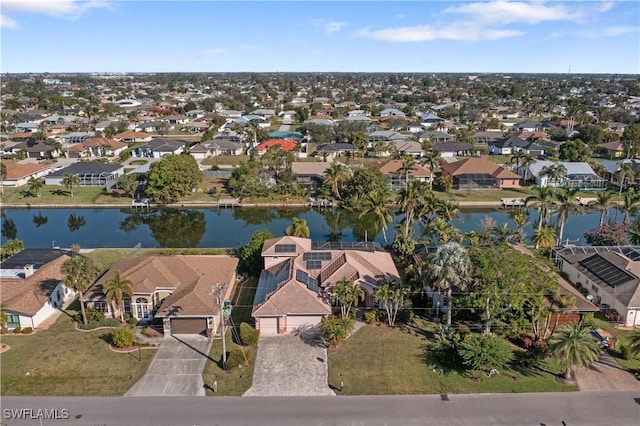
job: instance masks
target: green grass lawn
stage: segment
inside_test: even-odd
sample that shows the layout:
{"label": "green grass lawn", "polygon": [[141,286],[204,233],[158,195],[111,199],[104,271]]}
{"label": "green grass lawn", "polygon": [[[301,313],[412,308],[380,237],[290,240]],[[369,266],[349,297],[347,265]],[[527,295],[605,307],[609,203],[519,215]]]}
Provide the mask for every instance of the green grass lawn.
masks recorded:
{"label": "green grass lawn", "polygon": [[[508,368],[501,370],[500,376],[492,378],[481,372],[442,371],[430,360],[426,348],[435,331],[435,326],[421,319],[416,319],[415,324],[390,328],[385,325],[366,325],[349,338],[342,347],[329,349],[329,384],[339,388],[340,381],[344,383],[343,395],[428,394],[449,393],[539,392],[554,391],[575,391],[578,387],[561,385],[555,382],[555,374],[562,372],[562,367],[553,360],[547,360],[547,371],[518,372]],[[471,375],[480,378],[479,383],[471,380]]]}
{"label": "green grass lawn", "polygon": [[633,358],[625,360],[620,357],[619,349],[621,345],[629,345],[630,340],[632,333],[637,333],[640,331],[627,330],[623,330],[615,327],[614,324],[606,320],[598,313],[594,321],[598,327],[603,329],[615,336],[617,339],[615,350],[610,352],[621,367],[631,371],[640,372],[640,358]]}
{"label": "green grass lawn", "polygon": [[94,263],[100,272],[107,270],[109,268],[118,260],[123,256],[124,256],[132,250],[120,249],[96,249],[84,254],[87,257],[93,260]]}
{"label": "green grass lawn", "polygon": [[[10,350],[0,355],[1,389],[2,396],[122,396],[145,372],[156,351],[148,349],[139,351],[142,359],[138,361],[138,352],[128,354],[116,353],[109,349],[104,337],[110,334],[110,330],[98,330],[91,332],[82,332],[75,330],[73,320],[66,314],[62,314],[51,328],[29,336],[18,336],[2,335],[2,342],[11,346]],[[66,311],[70,315],[75,315],[76,311]]]}
{"label": "green grass lawn", "polygon": [[62,186],[52,185],[46,185],[41,190],[41,197],[34,196],[28,191],[26,186],[17,188],[4,188],[5,194],[2,200],[7,203],[20,203],[41,204],[88,204],[96,202],[96,198],[100,197],[102,193],[102,187],[74,187],[72,198],[69,189]]}

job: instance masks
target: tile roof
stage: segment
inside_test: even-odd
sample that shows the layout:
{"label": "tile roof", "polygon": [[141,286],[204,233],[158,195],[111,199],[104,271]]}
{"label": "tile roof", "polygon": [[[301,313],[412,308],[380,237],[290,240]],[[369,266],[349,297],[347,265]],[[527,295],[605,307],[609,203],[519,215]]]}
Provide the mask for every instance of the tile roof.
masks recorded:
{"label": "tile roof", "polygon": [[273,139],[260,143],[255,149],[258,151],[265,151],[269,148],[273,146],[280,146],[282,150],[287,151],[292,151],[296,149],[297,143],[294,141],[283,139]]}
{"label": "tile roof", "polygon": [[12,161],[1,161],[6,167],[6,180],[17,180],[37,173],[45,170],[49,168],[49,166],[33,163],[22,164],[16,163]]}
{"label": "tile roof", "polygon": [[468,174],[489,174],[495,177],[513,179],[520,179],[521,177],[515,173],[483,157],[473,157],[455,162],[444,164],[442,165],[442,169],[452,176]]}
{"label": "tile roof", "polygon": [[106,146],[114,150],[127,147],[128,145],[125,143],[111,139],[105,138],[99,138],[95,137],[87,140],[83,142],[77,144],[68,149],[69,151],[76,152],[80,152],[87,148],[94,147],[99,147]]}
{"label": "tile roof", "polygon": [[[403,160],[391,160],[379,167],[379,171],[383,174],[398,174],[402,172],[400,170],[403,165]],[[431,177],[431,171],[427,168],[419,164],[414,164],[412,168],[408,174],[415,177]]]}
{"label": "tile roof", "polygon": [[289,314],[331,314],[331,308],[327,303],[323,302],[316,292],[310,290],[303,284],[298,282],[294,279],[288,281],[275,290],[268,298],[265,302],[253,308],[252,316],[277,316]]}

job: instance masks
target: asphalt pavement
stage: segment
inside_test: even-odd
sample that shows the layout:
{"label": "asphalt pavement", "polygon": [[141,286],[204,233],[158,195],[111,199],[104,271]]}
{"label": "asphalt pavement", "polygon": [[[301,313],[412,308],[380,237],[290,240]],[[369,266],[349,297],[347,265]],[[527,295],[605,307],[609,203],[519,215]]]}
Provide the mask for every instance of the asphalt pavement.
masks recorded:
{"label": "asphalt pavement", "polygon": [[[429,426],[433,425],[488,426],[587,426],[596,425],[637,426],[640,422],[640,391],[620,391],[616,392],[580,392],[513,394],[337,397],[166,397],[114,398],[102,397],[2,397],[2,413],[6,426],[23,425],[119,425],[190,426],[217,425],[234,426],[238,425],[319,426],[371,426]],[[43,416],[59,418],[49,420]]]}

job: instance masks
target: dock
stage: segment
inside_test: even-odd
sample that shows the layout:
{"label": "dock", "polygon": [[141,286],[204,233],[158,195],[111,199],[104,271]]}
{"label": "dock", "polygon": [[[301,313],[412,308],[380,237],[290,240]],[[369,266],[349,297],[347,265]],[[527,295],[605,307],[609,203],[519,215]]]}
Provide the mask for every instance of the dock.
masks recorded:
{"label": "dock", "polygon": [[520,207],[525,206],[525,199],[523,198],[501,198],[501,203],[504,208],[509,207]]}

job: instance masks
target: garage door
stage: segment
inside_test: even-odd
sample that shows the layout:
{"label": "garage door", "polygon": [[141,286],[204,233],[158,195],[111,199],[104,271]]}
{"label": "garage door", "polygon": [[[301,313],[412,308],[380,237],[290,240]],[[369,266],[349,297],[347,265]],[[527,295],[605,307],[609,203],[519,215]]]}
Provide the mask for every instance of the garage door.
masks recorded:
{"label": "garage door", "polygon": [[207,322],[206,318],[175,318],[171,320],[171,334],[206,334],[207,328]]}
{"label": "garage door", "polygon": [[302,326],[313,326],[319,324],[321,320],[321,316],[301,316],[287,315],[287,331],[290,332],[295,330]]}
{"label": "garage door", "polygon": [[259,317],[260,335],[274,335],[278,333],[278,317]]}

